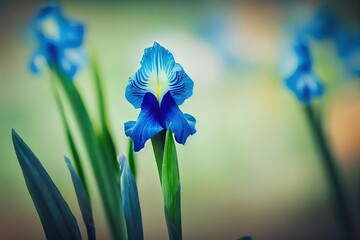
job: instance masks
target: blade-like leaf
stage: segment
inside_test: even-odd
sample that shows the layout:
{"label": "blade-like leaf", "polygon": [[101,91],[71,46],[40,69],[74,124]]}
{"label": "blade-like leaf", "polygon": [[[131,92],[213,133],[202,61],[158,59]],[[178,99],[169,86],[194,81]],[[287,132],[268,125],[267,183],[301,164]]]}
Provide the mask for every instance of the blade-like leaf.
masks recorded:
{"label": "blade-like leaf", "polygon": [[76,220],[69,207],[63,198],[61,194],[36,156],[16,132],[12,129],[12,137],[14,146],[18,160],[22,169],[26,184],[35,206],[42,223],[47,239],[81,239],[79,228]]}
{"label": "blade-like leaf", "polygon": [[177,155],[174,141],[172,132],[169,128],[166,133],[163,159],[162,172],[162,188],[165,208],[165,212],[167,223],[168,229],[168,233],[171,240],[176,239],[182,239],[181,211],[180,181]]}
{"label": "blade-like leaf", "polygon": [[254,239],[250,236],[245,236],[243,237],[242,237],[236,240],[250,240]]}
{"label": "blade-like leaf", "polygon": [[163,130],[153,137],[151,139],[152,144],[155,157],[158,170],[159,178],[160,178],[160,182],[162,182],[162,176],[163,160],[164,148],[166,131],[164,130]]}
{"label": "blade-like leaf", "polygon": [[96,136],[94,129],[93,129],[91,120],[79,93],[71,81],[63,74],[59,71],[56,72],[59,78],[59,83],[63,89],[73,113],[86,150],[88,154],[90,166],[94,174],[101,196],[106,215],[113,239],[122,239],[126,236],[126,232],[124,228],[124,218],[122,210],[121,198],[119,180],[117,176],[118,167],[115,169],[112,161],[107,159]]}
{"label": "blade-like leaf", "polygon": [[[174,239],[182,239],[181,218],[180,194],[180,187],[179,187],[175,197],[175,200],[173,204],[173,212],[167,211],[166,207],[164,207],[165,211],[165,217],[168,231],[169,237],[169,239],[173,240]],[[180,223],[180,226],[178,226],[179,224],[175,225],[175,221],[181,222]],[[170,214],[174,215],[172,216],[168,215]]]}
{"label": "blade-like leaf", "polygon": [[74,139],[70,130],[70,128],[68,123],[63,105],[59,95],[58,90],[56,87],[56,83],[55,81],[51,81],[52,88],[55,99],[59,109],[61,118],[63,122],[65,129],[66,135],[73,158],[78,174],[84,186],[87,195],[90,200],[90,197],[85,177],[84,171],[81,160],[76,148]]}
{"label": "blade-like leaf", "polygon": [[92,60],[92,69],[95,86],[98,105],[98,112],[100,117],[99,122],[100,120],[100,129],[99,138],[102,149],[106,156],[108,160],[112,162],[114,166],[115,171],[117,172],[117,176],[119,176],[119,169],[118,164],[116,158],[116,150],[115,145],[113,139],[109,130],[106,105],[105,102],[103,86],[101,77],[96,59],[93,53]]}
{"label": "blade-like leaf", "polygon": [[87,231],[88,239],[91,240],[95,240],[96,238],[95,228],[92,211],[89,199],[87,195],[83,184],[76,171],[72,165],[70,160],[66,157],[65,158],[65,163],[66,161],[68,167],[71,174],[72,181],[74,186],[78,202],[81,212]]}
{"label": "blade-like leaf", "polygon": [[128,152],[129,166],[132,173],[136,181],[136,165],[135,161],[134,146],[133,142],[131,138],[129,138],[129,147]]}
{"label": "blade-like leaf", "polygon": [[123,208],[127,227],[127,231],[129,240],[143,240],[143,232],[141,211],[136,182],[134,177],[129,167],[126,157],[122,154],[119,158],[120,165],[121,181],[121,188]]}

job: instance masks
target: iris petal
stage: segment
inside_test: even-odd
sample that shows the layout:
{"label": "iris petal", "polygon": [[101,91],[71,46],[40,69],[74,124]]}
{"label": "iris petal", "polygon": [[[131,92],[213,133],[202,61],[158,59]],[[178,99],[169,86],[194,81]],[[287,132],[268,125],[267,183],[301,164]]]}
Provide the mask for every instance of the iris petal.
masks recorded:
{"label": "iris petal", "polygon": [[78,47],[82,45],[84,40],[84,34],[85,28],[83,24],[81,23],[66,21],[66,28],[64,28],[63,32],[62,32],[64,40],[64,41],[68,47]]}
{"label": "iris petal", "polygon": [[56,41],[60,41],[61,39],[61,29],[60,29],[63,22],[63,20],[59,6],[55,4],[45,4],[39,11],[34,22],[37,37],[38,37],[40,41],[50,41],[48,40]]}
{"label": "iris petal", "polygon": [[42,51],[40,50],[38,50],[31,56],[29,66],[30,67],[30,71],[35,74],[39,74],[41,70],[46,64],[46,59]]}
{"label": "iris petal", "polygon": [[159,132],[165,128],[161,125],[160,116],[160,111],[158,103],[156,97],[150,93],[145,93],[144,100],[141,106],[141,111],[138,118],[136,122],[132,121],[125,123],[125,135],[131,137],[134,143],[134,149],[136,152],[140,150],[144,147],[146,141],[155,135]]}
{"label": "iris petal", "polygon": [[313,98],[322,96],[324,91],[324,87],[320,81],[314,73],[312,69],[312,63],[310,50],[307,42],[303,36],[299,36],[296,40],[294,48],[296,54],[298,59],[298,64],[296,69],[292,75],[285,79],[285,83],[288,88],[293,92],[294,92],[298,99],[307,105]]}
{"label": "iris petal", "polygon": [[127,99],[135,108],[139,108],[141,105],[146,92],[151,92],[157,99],[160,103],[165,94],[169,91],[178,105],[182,104],[184,101],[192,95],[193,82],[184,71],[180,64],[175,63],[173,54],[156,42],[154,42],[153,46],[145,49],[143,57],[141,61],[141,68],[130,78],[127,86],[125,95]]}
{"label": "iris petal", "polygon": [[303,71],[306,72],[310,71],[312,67],[311,57],[310,52],[310,50],[307,44],[307,43],[303,37],[304,36],[299,36],[294,47],[295,53],[298,59],[298,68]]}
{"label": "iris petal", "polygon": [[174,78],[170,79],[169,88],[170,88],[170,92],[177,105],[181,105],[185,100],[192,96],[194,83],[193,82],[190,78],[185,72],[180,64],[176,64],[173,70],[174,70],[175,73]]}
{"label": "iris petal", "polygon": [[192,135],[196,132],[195,127],[195,122],[196,122],[195,118],[188,114],[184,115],[181,111],[169,92],[165,94],[161,103],[160,109],[162,120],[164,124],[166,129],[170,128],[175,135],[175,138],[178,143],[184,144],[188,136]]}
{"label": "iris petal", "polygon": [[304,74],[300,72],[302,71],[297,70],[294,74],[284,81],[289,89],[293,91],[299,100],[304,102],[305,103],[309,103],[314,97],[318,97],[322,95],[324,91],[324,88],[322,84],[318,78],[312,73]]}

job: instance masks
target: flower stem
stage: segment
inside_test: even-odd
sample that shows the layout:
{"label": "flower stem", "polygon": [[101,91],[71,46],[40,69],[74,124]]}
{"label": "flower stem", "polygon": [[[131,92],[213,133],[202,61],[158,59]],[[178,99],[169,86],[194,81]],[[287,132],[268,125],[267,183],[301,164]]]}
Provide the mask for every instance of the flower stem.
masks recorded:
{"label": "flower stem", "polygon": [[332,197],[332,199],[336,212],[338,216],[345,239],[352,240],[356,239],[354,228],[353,228],[350,210],[347,203],[347,198],[343,187],[342,180],[340,173],[337,168],[335,160],[332,155],[326,138],[324,134],[322,126],[320,122],[315,115],[314,110],[310,104],[305,107],[305,113],[312,131],[320,153],[322,156],[322,161],[325,171]]}

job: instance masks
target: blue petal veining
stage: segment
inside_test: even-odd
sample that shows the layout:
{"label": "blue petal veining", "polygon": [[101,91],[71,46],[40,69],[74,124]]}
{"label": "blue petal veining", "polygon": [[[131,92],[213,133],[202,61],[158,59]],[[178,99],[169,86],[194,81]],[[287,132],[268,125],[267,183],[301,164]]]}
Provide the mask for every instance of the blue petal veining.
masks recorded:
{"label": "blue petal veining", "polygon": [[136,108],[140,108],[144,97],[145,93],[150,92],[157,98],[158,102],[161,102],[162,97],[169,91],[176,103],[180,105],[188,98],[192,95],[193,86],[193,82],[185,72],[180,64],[176,63],[172,54],[166,49],[156,42],[154,42],[153,46],[145,49],[141,62],[141,67],[133,76],[129,78],[129,84],[127,85],[125,95],[128,101]]}
{"label": "blue petal veining", "polygon": [[176,63],[173,54],[159,44],[159,43],[154,42],[153,46],[145,49],[141,62],[141,67],[129,80],[125,93],[126,99],[136,108],[141,108],[137,121],[129,121],[124,124],[125,132],[127,136],[131,137],[134,143],[134,150],[138,151],[142,149],[147,141],[161,131],[170,128],[175,136],[175,140],[179,143],[184,144],[189,136],[196,132],[195,127],[196,121],[194,117],[189,114],[183,114],[179,107],[184,101],[192,95],[193,91],[193,82],[185,72],[181,65]]}

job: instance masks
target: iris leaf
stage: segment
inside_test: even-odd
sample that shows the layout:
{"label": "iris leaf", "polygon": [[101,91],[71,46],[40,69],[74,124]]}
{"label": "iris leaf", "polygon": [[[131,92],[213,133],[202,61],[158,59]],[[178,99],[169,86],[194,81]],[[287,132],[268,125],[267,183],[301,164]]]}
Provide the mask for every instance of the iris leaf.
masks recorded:
{"label": "iris leaf", "polygon": [[120,187],[118,181],[117,174],[112,162],[107,160],[105,155],[102,151],[101,147],[91,123],[90,118],[80,95],[75,87],[67,77],[59,71],[56,72],[59,78],[59,83],[62,87],[67,97],[82,138],[83,139],[85,148],[89,156],[90,164],[92,170],[95,175],[96,182],[100,191],[102,201],[110,228],[113,239],[123,239],[126,234],[124,230],[124,219],[122,209],[120,193]]}
{"label": "iris leaf", "polygon": [[250,236],[245,236],[243,237],[242,237],[236,240],[250,240],[254,239]]}
{"label": "iris leaf", "polygon": [[129,138],[129,147],[128,152],[129,166],[132,173],[135,179],[136,179],[136,166],[135,159],[134,146],[133,142],[131,138]]}
{"label": "iris leaf", "polygon": [[164,130],[160,132],[153,137],[151,139],[152,144],[155,157],[157,165],[160,181],[161,183],[162,181],[162,172],[163,164],[164,148],[166,132],[165,130]]}
{"label": "iris leaf", "polygon": [[123,208],[126,222],[128,238],[130,240],[143,240],[143,231],[141,211],[138,193],[136,182],[125,156],[121,155],[119,159],[120,164],[122,197]]}
{"label": "iris leaf", "polygon": [[68,123],[63,105],[56,87],[56,82],[52,79],[51,83],[54,96],[60,112],[60,115],[64,125],[67,139],[69,144],[70,149],[72,154],[76,169],[81,180],[83,184],[87,195],[90,200],[90,198],[89,191],[87,185],[85,176],[84,171],[81,160],[76,148],[74,139],[70,130],[69,124]]}
{"label": "iris leaf", "polygon": [[174,141],[172,132],[169,128],[166,133],[163,159],[162,172],[162,187],[165,209],[165,215],[170,239],[182,239],[181,211],[180,181],[177,155]]}
{"label": "iris leaf", "polygon": [[72,165],[70,160],[66,157],[65,158],[65,163],[66,161],[68,167],[71,174],[72,181],[74,186],[78,202],[81,212],[87,231],[88,239],[91,240],[95,240],[96,238],[95,228],[92,211],[89,199],[87,195],[83,184],[76,171]]}
{"label": "iris leaf", "polygon": [[116,172],[119,177],[119,170],[118,163],[116,159],[116,150],[115,145],[109,130],[108,121],[107,115],[108,115],[105,102],[102,80],[99,70],[95,55],[92,58],[92,69],[96,92],[98,103],[98,112],[100,117],[99,122],[100,120],[100,128],[99,139],[102,149],[106,156],[107,160],[111,161]]}
{"label": "iris leaf", "polygon": [[36,156],[16,132],[12,129],[12,137],[14,146],[18,160],[22,169],[26,184],[43,226],[47,239],[81,239],[79,228],[76,219],[56,186]]}

